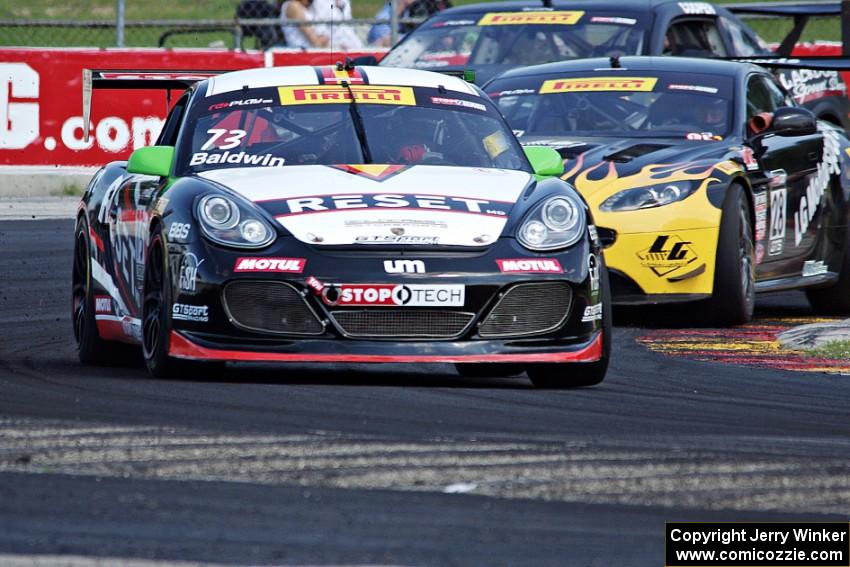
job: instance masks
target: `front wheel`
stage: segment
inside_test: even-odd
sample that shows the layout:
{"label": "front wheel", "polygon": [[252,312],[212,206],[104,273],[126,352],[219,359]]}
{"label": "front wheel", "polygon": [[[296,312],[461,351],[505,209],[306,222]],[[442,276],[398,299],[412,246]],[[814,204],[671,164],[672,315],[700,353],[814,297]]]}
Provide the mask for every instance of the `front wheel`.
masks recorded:
{"label": "front wheel", "polygon": [[601,259],[600,264],[600,279],[601,289],[600,300],[602,304],[602,357],[597,361],[586,363],[544,363],[526,365],[527,374],[535,387],[543,389],[565,389],[591,386],[601,383],[606,376],[610,355],[612,339],[612,307],[610,285],[607,267]]}
{"label": "front wheel", "polygon": [[711,298],[702,305],[702,317],[706,322],[723,326],[747,323],[752,319],[755,301],[755,267],[753,234],[748,200],[742,187],[733,184],[728,190],[723,206],[715,264],[714,288]]}

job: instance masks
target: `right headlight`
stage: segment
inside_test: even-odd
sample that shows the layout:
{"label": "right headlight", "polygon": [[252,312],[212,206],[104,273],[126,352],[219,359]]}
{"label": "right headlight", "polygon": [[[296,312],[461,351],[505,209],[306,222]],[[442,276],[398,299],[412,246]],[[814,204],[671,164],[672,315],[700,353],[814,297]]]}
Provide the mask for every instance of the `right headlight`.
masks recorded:
{"label": "right headlight", "polygon": [[532,251],[544,251],[567,247],[578,241],[585,231],[585,215],[584,208],[580,202],[571,196],[559,195],[544,200],[533,208],[525,217],[517,233],[517,237],[521,244]]}
{"label": "right headlight", "polygon": [[261,248],[271,243],[276,234],[273,228],[263,219],[248,207],[239,203],[235,200],[220,194],[205,195],[198,203],[197,211],[200,224],[205,235],[213,241],[229,246],[244,248]]}
{"label": "right headlight", "polygon": [[682,200],[694,192],[696,184],[691,182],[672,182],[666,184],[628,189],[617,192],[603,202],[600,206],[600,210],[607,212],[617,212],[630,211],[663,206]]}

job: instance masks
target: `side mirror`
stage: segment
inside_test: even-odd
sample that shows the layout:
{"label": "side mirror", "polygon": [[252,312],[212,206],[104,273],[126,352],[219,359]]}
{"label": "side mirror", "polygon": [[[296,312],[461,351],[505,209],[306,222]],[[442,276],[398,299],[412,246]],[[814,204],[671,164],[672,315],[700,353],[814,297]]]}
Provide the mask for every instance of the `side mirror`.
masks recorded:
{"label": "side mirror", "polygon": [[814,114],[807,109],[799,107],[781,107],[775,111],[772,122],[766,132],[772,133],[781,136],[803,136],[817,133],[817,120]]}
{"label": "side mirror", "polygon": [[564,169],[564,164],[562,158],[556,150],[547,146],[524,146],[523,149],[527,158],[531,164],[535,174],[539,177],[550,177],[563,175]]}
{"label": "side mirror", "polygon": [[127,169],[128,173],[134,173],[162,177],[170,175],[173,163],[175,152],[174,146],[149,146],[137,149],[131,155],[129,159]]}
{"label": "side mirror", "polygon": [[373,66],[377,65],[378,61],[377,57],[373,55],[363,55],[352,59],[352,63],[356,66]]}

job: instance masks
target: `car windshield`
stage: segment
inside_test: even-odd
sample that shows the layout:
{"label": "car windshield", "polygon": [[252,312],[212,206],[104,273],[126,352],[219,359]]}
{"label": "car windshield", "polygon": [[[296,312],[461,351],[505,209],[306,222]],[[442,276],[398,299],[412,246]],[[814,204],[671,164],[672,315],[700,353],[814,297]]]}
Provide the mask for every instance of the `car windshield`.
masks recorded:
{"label": "car windshield", "polygon": [[636,55],[642,53],[649,24],[649,16],[618,13],[578,11],[542,11],[538,12],[496,12],[483,14],[447,16],[431,19],[411,34],[382,60],[381,66],[428,68],[469,65],[494,65],[525,66],[568,59],[618,55]]}
{"label": "car windshield", "polygon": [[496,102],[518,136],[576,136],[683,137],[696,140],[721,140],[731,132],[732,118],[733,82],[730,77],[692,73],[660,73],[656,72],[609,70],[496,80],[486,87],[487,92]]}
{"label": "car windshield", "polygon": [[310,85],[246,90],[203,98],[195,104],[181,138],[177,170],[187,173],[234,167],[273,167],[301,165],[365,164],[441,165],[530,170],[522,149],[491,102],[480,97],[439,88],[351,85],[357,105],[352,105],[347,88],[339,85]]}

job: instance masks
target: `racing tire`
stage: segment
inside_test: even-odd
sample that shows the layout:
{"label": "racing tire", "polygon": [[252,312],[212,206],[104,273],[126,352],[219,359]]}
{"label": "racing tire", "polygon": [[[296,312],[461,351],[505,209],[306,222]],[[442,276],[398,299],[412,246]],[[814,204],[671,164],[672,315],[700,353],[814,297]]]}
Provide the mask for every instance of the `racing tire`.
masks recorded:
{"label": "racing tire", "polygon": [[602,382],[606,376],[611,350],[613,326],[612,304],[609,277],[607,267],[602,259],[600,266],[601,301],[603,306],[602,315],[602,357],[597,361],[586,363],[540,363],[527,365],[526,370],[529,378],[534,386],[539,389],[566,389],[593,386]]}
{"label": "racing tire", "polygon": [[811,289],[806,290],[806,295],[810,305],[817,314],[830,315],[840,315],[850,313],[850,247],[850,227],[845,232],[843,255],[839,272],[838,282],[827,287]]}
{"label": "racing tire", "polygon": [[743,188],[735,183],[728,189],[723,205],[716,256],[713,296],[702,305],[702,318],[706,323],[727,326],[747,323],[752,319],[755,305],[755,250],[749,203]]}
{"label": "racing tire", "polygon": [[123,344],[104,340],[99,336],[95,316],[95,305],[91,271],[92,266],[89,227],[86,217],[82,215],[78,218],[75,230],[75,240],[73,256],[71,306],[71,314],[76,348],[80,362],[87,365],[102,366],[112,366],[124,364],[138,354],[133,348]]}
{"label": "racing tire", "polygon": [[168,355],[170,343],[172,292],[171,280],[168,269],[168,257],[163,239],[161,226],[157,226],[151,236],[145,263],[142,314],[142,345],[145,364],[150,375],[157,378],[201,378],[215,375],[224,368],[224,363],[218,362],[209,363],[179,359]]}
{"label": "racing tire", "polygon": [[524,370],[523,366],[519,364],[503,363],[456,363],[454,366],[456,371],[461,377],[468,378],[479,378],[508,377],[515,376],[522,373]]}

